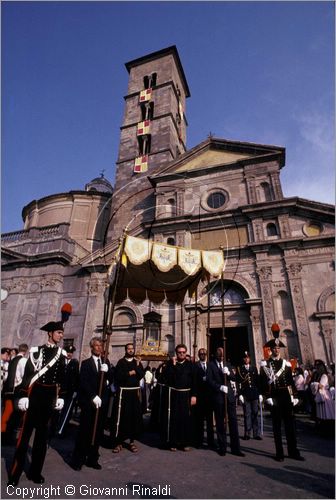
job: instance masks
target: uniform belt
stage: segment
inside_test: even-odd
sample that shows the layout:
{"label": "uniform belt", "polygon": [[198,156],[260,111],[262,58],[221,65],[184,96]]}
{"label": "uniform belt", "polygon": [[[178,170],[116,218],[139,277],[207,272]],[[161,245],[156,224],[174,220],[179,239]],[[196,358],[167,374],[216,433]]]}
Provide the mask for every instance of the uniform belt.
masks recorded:
{"label": "uniform belt", "polygon": [[56,387],[60,384],[53,383],[55,384],[47,384],[39,382],[36,382],[35,385],[45,387]]}
{"label": "uniform belt", "polygon": [[125,390],[136,390],[140,389],[140,386],[136,386],[138,387],[120,387],[120,389]]}

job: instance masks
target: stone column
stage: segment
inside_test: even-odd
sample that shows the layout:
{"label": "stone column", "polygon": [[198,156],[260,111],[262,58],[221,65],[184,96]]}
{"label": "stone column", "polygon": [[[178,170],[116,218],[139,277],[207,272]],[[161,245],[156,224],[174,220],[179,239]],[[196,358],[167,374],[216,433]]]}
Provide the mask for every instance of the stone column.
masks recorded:
{"label": "stone column", "polygon": [[[99,330],[101,330],[103,326],[104,306],[104,292],[106,287],[105,276],[104,277],[94,276],[87,282],[87,296],[86,311],[84,320],[82,342],[80,353],[80,360],[84,359],[90,355],[90,350],[89,343],[91,338],[96,335],[101,336],[102,331],[97,332],[97,326],[99,325]],[[97,319],[98,317],[99,324],[97,324]]]}
{"label": "stone column", "polygon": [[335,360],[334,354],[335,350],[334,339],[334,326],[335,322],[333,313],[325,312],[321,312],[319,313],[315,313],[315,317],[319,318],[321,335],[322,336],[326,359],[327,364],[333,363]]}
{"label": "stone column", "polygon": [[274,196],[275,194],[275,199],[282,199],[283,197],[283,195],[280,181],[279,176],[279,172],[272,172],[274,173],[270,173],[270,177],[271,183],[273,190]]}
{"label": "stone column", "polygon": [[287,238],[291,236],[290,228],[289,223],[289,217],[286,213],[285,215],[281,215],[278,217],[280,229],[280,237],[283,238]]}
{"label": "stone column", "polygon": [[290,288],[295,320],[297,333],[302,357],[302,363],[312,363],[314,358],[307,316],[303,294],[301,277],[300,276],[302,268],[301,263],[297,262],[295,263],[288,263],[286,266],[286,271],[289,283],[289,288]]}
{"label": "stone column", "polygon": [[[263,325],[263,312],[261,303],[257,304],[251,304],[250,313],[251,327],[249,327],[252,339],[251,339],[254,351],[255,360],[258,367],[262,358],[263,360],[263,346],[266,341],[265,332]],[[254,354],[251,352],[252,356]]]}
{"label": "stone column", "polygon": [[248,200],[250,204],[257,203],[257,198],[255,186],[254,177],[247,177],[246,180],[248,196]]}
{"label": "stone column", "polygon": [[271,338],[269,333],[271,330],[271,326],[275,320],[272,290],[272,266],[263,266],[258,268],[257,269],[257,274],[259,278],[262,301],[263,316],[265,328],[265,339],[266,341]]}
{"label": "stone column", "polygon": [[261,218],[260,219],[256,219],[252,220],[253,235],[254,239],[255,242],[264,241],[263,224],[263,222]]}
{"label": "stone column", "polygon": [[176,202],[176,214],[177,216],[185,214],[184,213],[184,191],[177,191]]}

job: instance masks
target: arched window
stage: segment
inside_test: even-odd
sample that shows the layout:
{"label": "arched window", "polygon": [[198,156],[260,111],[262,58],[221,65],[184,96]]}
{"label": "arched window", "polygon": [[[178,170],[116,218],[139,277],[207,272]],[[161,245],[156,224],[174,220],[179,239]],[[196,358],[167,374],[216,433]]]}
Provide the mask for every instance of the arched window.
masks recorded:
{"label": "arched window", "polygon": [[271,190],[270,185],[266,182],[262,182],[260,185],[259,193],[261,202],[267,201],[271,201],[272,199]]}
{"label": "arched window", "polygon": [[274,236],[278,236],[278,232],[276,224],[272,223],[268,223],[266,227],[267,236],[270,237]]}
{"label": "arched window", "polygon": [[286,354],[288,359],[297,358],[301,357],[300,356],[299,346],[297,337],[292,330],[284,330],[284,336],[285,334],[284,342],[286,346]]}
{"label": "arched window", "polygon": [[[244,294],[242,290],[238,289],[238,287],[233,285],[229,285],[228,283],[224,283],[224,305],[240,304],[244,304],[245,300],[246,294]],[[220,283],[215,286],[212,289],[210,284],[210,305],[220,305],[221,301],[222,293],[221,285]]]}
{"label": "arched window", "polygon": [[290,302],[288,294],[284,291],[279,291],[276,297],[277,307],[278,318],[281,319],[290,319],[292,315],[291,314],[291,309]]}
{"label": "arched window", "polygon": [[173,198],[169,198],[166,203],[166,215],[167,217],[171,217],[176,215],[176,208],[175,199]]}
{"label": "arched window", "polygon": [[329,312],[330,311],[335,311],[335,295],[334,293],[330,295],[329,296],[326,300],[325,305],[325,311]]}
{"label": "arched window", "polygon": [[125,310],[121,310],[119,311],[118,311],[115,318],[113,322],[114,326],[121,326],[127,328],[131,326],[135,322],[135,318],[134,314],[130,311]]}
{"label": "arched window", "polygon": [[155,312],[151,312],[144,315],[144,322],[145,338],[146,342],[148,340],[159,341],[161,336],[161,315]]}

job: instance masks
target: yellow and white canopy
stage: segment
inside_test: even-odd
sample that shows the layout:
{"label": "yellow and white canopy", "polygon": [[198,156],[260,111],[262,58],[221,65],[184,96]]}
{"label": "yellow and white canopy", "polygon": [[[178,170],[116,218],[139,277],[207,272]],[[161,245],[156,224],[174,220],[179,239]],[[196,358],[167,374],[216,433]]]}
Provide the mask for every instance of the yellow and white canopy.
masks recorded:
{"label": "yellow and white canopy", "polygon": [[[122,259],[121,274],[118,284],[117,299],[118,304],[128,298],[137,303],[141,303],[147,298],[153,302],[160,303],[164,300],[175,303],[183,302],[186,293],[189,292],[190,297],[195,290],[200,280],[207,274],[217,279],[223,274],[225,262],[222,250],[210,251],[198,250],[180,247],[154,242],[141,238],[127,235],[123,255],[117,257]],[[114,271],[113,266],[110,267],[110,277]]]}

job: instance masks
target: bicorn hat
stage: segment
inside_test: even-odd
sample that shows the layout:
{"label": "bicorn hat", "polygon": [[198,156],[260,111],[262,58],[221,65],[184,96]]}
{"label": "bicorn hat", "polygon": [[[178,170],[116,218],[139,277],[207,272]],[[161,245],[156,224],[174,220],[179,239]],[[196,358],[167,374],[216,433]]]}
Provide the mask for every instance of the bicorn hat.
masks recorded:
{"label": "bicorn hat", "polygon": [[68,345],[64,347],[64,350],[68,353],[72,353],[76,351],[76,349],[74,345]]}
{"label": "bicorn hat", "polygon": [[274,338],[268,341],[264,346],[265,347],[273,348],[276,347],[287,347],[280,341],[279,337],[280,333],[280,327],[277,323],[273,323],[271,327],[271,330]]}
{"label": "bicorn hat", "polygon": [[49,322],[40,328],[42,330],[47,332],[51,332],[59,330],[65,331],[64,330],[63,322],[60,321],[56,322],[52,321],[50,322]]}
{"label": "bicorn hat", "polygon": [[250,357],[250,353],[248,351],[244,351],[242,358],[245,359],[243,358]]}

